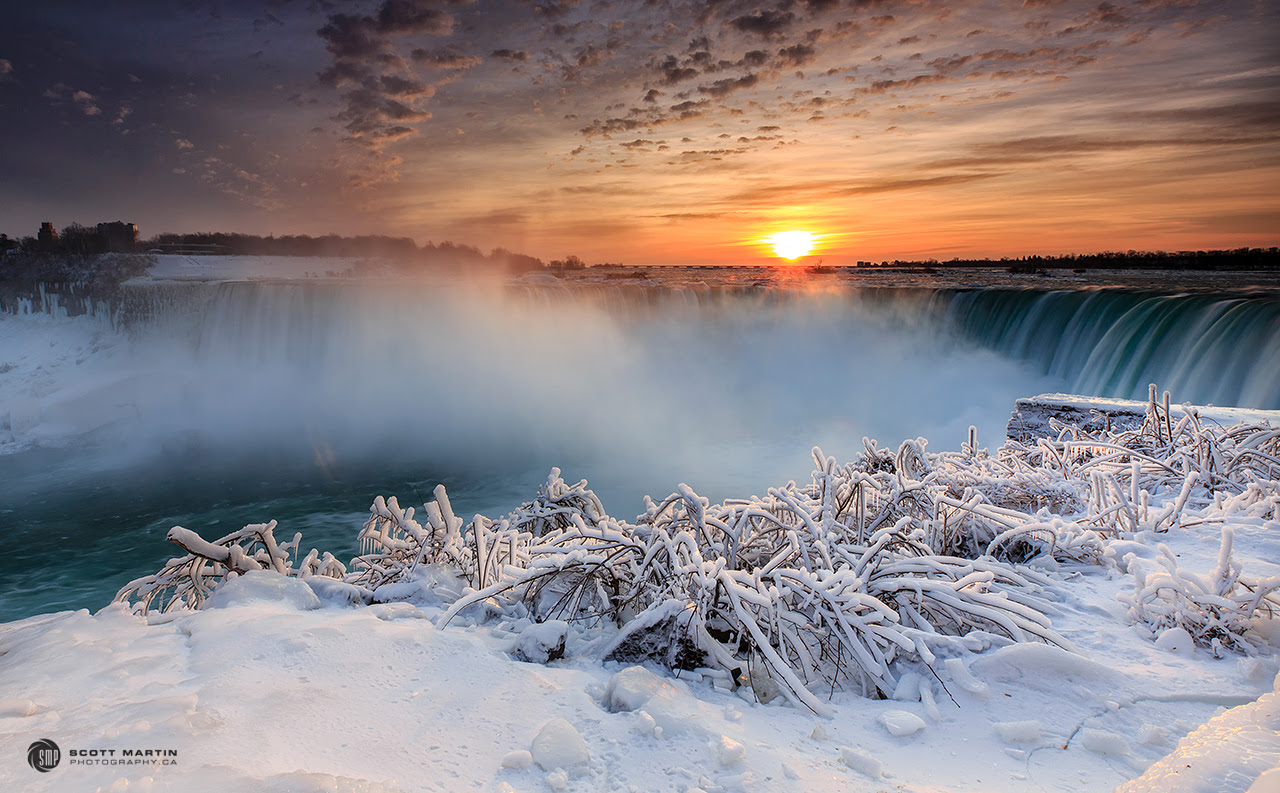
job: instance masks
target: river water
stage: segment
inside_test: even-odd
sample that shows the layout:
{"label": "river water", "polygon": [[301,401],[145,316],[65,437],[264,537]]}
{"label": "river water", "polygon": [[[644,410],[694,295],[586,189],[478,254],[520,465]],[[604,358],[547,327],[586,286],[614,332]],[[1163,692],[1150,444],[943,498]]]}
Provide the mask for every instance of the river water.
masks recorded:
{"label": "river water", "polygon": [[1280,294],[1272,278],[1210,274],[1074,274],[1052,278],[985,272],[834,272],[673,268],[605,271],[484,282],[455,279],[154,277],[131,285],[124,305],[106,315],[62,318],[42,326],[28,317],[0,316],[10,329],[84,335],[86,352],[73,364],[36,366],[28,356],[0,376],[0,394],[35,393],[9,412],[10,454],[0,455],[0,518],[6,542],[0,560],[0,621],[65,608],[100,608],[128,580],[154,571],[177,550],[162,538],[178,524],[214,538],[250,523],[279,520],[277,534],[349,559],[367,507],[377,494],[414,504],[444,482],[459,514],[501,515],[529,498],[554,465],[571,481],[586,477],[612,514],[631,520],[647,494],[661,498],[683,481],[712,500],[763,493],[771,485],[808,479],[813,445],[842,460],[859,452],[865,436],[894,447],[905,438],[926,437],[931,450],[958,449],[972,424],[983,446],[998,446],[1015,398],[1053,391],[1142,398],[1150,381],[1172,391],[1174,400],[1280,409]]}

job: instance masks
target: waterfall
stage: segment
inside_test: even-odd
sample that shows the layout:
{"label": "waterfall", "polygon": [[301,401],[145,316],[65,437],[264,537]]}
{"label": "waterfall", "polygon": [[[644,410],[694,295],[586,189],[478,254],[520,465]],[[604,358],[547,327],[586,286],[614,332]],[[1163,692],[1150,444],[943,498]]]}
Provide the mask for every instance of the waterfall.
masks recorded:
{"label": "waterfall", "polygon": [[1081,291],[971,290],[949,293],[940,300],[946,326],[959,335],[996,352],[1033,364],[1043,373],[1062,380],[1072,393],[1124,398],[1144,398],[1152,381],[1179,401],[1280,410],[1280,299],[1270,295],[1224,296],[1095,290]]}

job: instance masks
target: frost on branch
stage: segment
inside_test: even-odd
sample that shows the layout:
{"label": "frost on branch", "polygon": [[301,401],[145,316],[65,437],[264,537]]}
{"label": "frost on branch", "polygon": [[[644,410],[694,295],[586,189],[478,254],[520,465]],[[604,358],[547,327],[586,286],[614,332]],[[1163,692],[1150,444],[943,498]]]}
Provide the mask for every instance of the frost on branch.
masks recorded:
{"label": "frost on branch", "polygon": [[[498,520],[476,515],[468,523],[455,514],[442,485],[419,512],[383,496],[374,499],[351,570],[314,551],[294,567],[287,563],[299,540],[277,548],[269,525],[253,526],[209,544],[182,528],[170,533],[190,553],[155,575],[131,583],[117,596],[141,612],[200,607],[209,592],[231,574],[268,567],[286,575],[329,575],[381,599],[403,598],[428,565],[453,572],[464,583],[437,625],[491,618],[563,624],[598,635],[591,645],[600,656],[631,663],[650,662],[752,687],[763,702],[776,694],[818,713],[835,690],[888,698],[908,674],[929,677],[939,664],[1001,642],[1041,641],[1067,647],[1049,624],[1047,596],[1057,584],[1049,571],[1063,565],[1112,565],[1109,542],[1240,515],[1256,521],[1280,521],[1280,431],[1267,425],[1215,426],[1186,407],[1178,421],[1152,397],[1142,426],[1122,432],[1055,424],[1056,435],[1031,445],[1010,441],[993,454],[979,448],[975,430],[960,452],[928,453],[924,439],[906,441],[894,452],[865,439],[863,453],[843,464],[815,449],[812,481],[770,488],[764,496],[713,503],[682,483],[665,499],[649,499],[633,524],[610,516],[584,480],[570,486],[555,468],[532,500]],[[1155,631],[1179,626],[1207,647],[1250,651],[1249,622],[1280,607],[1277,582],[1245,579],[1231,562],[1228,531],[1218,571],[1203,579],[1178,569],[1168,557],[1156,571],[1125,560],[1138,582],[1130,616]]]}
{"label": "frost on branch", "polygon": [[170,560],[160,572],[130,582],[117,593],[114,600],[128,605],[135,613],[168,612],[180,609],[199,609],[217,586],[232,577],[255,570],[270,570],[284,575],[306,577],[315,575],[343,579],[347,568],[326,552],[322,558],[314,548],[296,567],[290,563],[290,555],[296,555],[302,534],[298,532],[290,542],[278,545],[273,534],[277,524],[274,520],[264,524],[252,524],[212,542],[205,541],[194,532],[181,527],[172,527],[166,538],[188,552],[186,556]]}
{"label": "frost on branch", "polygon": [[[500,579],[459,599],[440,620],[442,627],[473,604],[494,599],[513,605],[520,602],[534,618],[620,625],[620,632],[603,654],[621,662],[655,661],[674,669],[721,670],[734,679],[762,680],[796,703],[821,713],[825,707],[813,691],[850,690],[882,698],[892,694],[902,670],[971,648],[971,633],[1014,641],[1041,640],[1064,646],[1040,608],[1045,577],[989,559],[967,559],[937,554],[927,545],[935,488],[916,479],[932,469],[917,443],[895,457],[878,453],[843,469],[814,450],[819,466],[812,486],[772,488],[766,497],[712,504],[685,485],[661,501],[646,500],[646,509],[633,526],[592,512],[559,511],[561,524],[529,542],[524,565],[506,565]],[[524,511],[546,509],[533,503],[507,517],[508,525],[530,525]]]}
{"label": "frost on branch", "polygon": [[1160,545],[1159,568],[1153,570],[1135,560],[1129,564],[1136,581],[1135,594],[1119,596],[1130,606],[1129,617],[1147,628],[1156,636],[1170,629],[1184,629],[1198,645],[1211,649],[1216,657],[1221,657],[1224,649],[1252,654],[1263,648],[1267,641],[1251,630],[1256,619],[1273,619],[1280,615],[1280,576],[1259,580],[1242,575],[1241,567],[1232,558],[1233,530],[1224,527],[1217,567],[1206,577],[1178,567],[1174,556],[1165,545]]}

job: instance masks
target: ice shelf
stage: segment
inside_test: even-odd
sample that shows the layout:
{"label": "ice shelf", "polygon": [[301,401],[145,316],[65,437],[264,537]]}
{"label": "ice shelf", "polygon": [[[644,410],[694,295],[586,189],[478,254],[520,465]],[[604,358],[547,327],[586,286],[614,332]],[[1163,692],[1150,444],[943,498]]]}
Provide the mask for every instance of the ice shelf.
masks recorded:
{"label": "ice shelf", "polygon": [[[1032,443],[1038,438],[1056,436],[1049,423],[1053,419],[1091,431],[1109,428],[1119,431],[1138,429],[1142,425],[1149,402],[1144,400],[1130,400],[1057,393],[1050,393],[1017,400],[1006,430],[1007,438],[1023,443]],[[1242,422],[1253,423],[1265,423],[1280,427],[1280,411],[1230,407],[1184,405],[1170,405],[1171,418],[1175,423],[1189,411],[1193,411],[1205,422],[1212,422],[1227,426]]]}

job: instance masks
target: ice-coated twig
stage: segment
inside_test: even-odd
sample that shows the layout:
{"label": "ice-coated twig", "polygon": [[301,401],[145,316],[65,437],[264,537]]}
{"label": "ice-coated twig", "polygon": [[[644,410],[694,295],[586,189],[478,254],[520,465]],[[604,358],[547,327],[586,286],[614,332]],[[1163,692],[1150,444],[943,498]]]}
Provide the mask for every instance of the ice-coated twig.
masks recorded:
{"label": "ice-coated twig", "polygon": [[[298,577],[324,575],[372,590],[412,580],[429,564],[450,568],[466,586],[437,624],[444,628],[472,605],[484,604],[483,617],[566,620],[603,634],[597,642],[619,660],[660,662],[676,669],[712,669],[737,681],[745,669],[762,702],[779,692],[800,707],[827,712],[818,695],[842,690],[891,697],[902,675],[932,673],[934,664],[1001,642],[1040,641],[1071,649],[1049,624],[1051,578],[1033,566],[1114,564],[1110,540],[1235,519],[1280,521],[1280,430],[1264,425],[1207,425],[1190,407],[1174,423],[1167,394],[1158,401],[1153,390],[1142,427],[1122,432],[1051,422],[1057,436],[1031,446],[1011,441],[992,454],[978,448],[973,431],[961,453],[928,453],[923,438],[903,442],[894,453],[865,438],[862,453],[842,464],[815,448],[812,482],[769,488],[764,496],[713,503],[684,483],[659,501],[649,498],[634,524],[611,517],[584,480],[569,485],[555,468],[530,501],[496,521],[479,514],[466,523],[455,515],[443,485],[419,512],[379,495],[358,537],[362,552],[347,566],[314,550],[294,565],[301,536],[277,545],[271,524],[254,524],[211,543],[178,526],[169,534],[187,553],[154,575],[131,582],[116,596],[140,613],[200,607],[215,588],[233,576],[261,568]],[[1228,525],[1216,568],[1205,576],[1181,569],[1166,552],[1151,565],[1132,558],[1123,564],[1136,580],[1129,616],[1154,634],[1177,626],[1214,652],[1256,650],[1251,620],[1280,613],[1280,579],[1252,580],[1233,562]]]}

